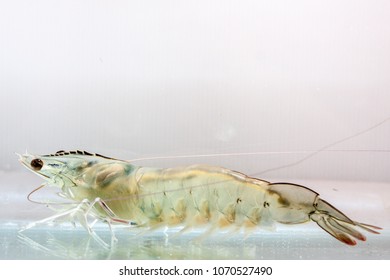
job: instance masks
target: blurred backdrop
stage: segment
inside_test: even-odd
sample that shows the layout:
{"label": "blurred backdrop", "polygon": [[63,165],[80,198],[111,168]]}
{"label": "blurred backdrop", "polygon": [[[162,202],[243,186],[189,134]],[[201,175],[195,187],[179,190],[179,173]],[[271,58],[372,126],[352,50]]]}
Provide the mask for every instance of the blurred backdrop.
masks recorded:
{"label": "blurred backdrop", "polygon": [[[0,169],[4,172],[22,170],[14,152],[46,154],[62,149],[82,149],[124,159],[184,155],[201,155],[227,153],[294,152],[290,154],[274,154],[139,161],[142,165],[165,166],[195,163],[205,163],[221,165],[251,174],[292,163],[308,155],[305,151],[313,151],[364,130],[390,117],[390,3],[386,1],[183,1],[176,0],[122,1],[16,1],[0,1]],[[390,121],[375,129],[332,147],[334,151],[322,152],[298,165],[263,174],[267,178],[293,178],[389,181],[389,153],[372,150],[390,150]],[[344,150],[371,150],[355,152]]]}

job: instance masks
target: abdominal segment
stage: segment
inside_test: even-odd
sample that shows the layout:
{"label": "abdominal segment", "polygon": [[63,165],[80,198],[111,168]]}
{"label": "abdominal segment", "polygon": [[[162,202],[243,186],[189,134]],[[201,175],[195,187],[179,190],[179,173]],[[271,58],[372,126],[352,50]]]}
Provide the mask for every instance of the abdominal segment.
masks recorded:
{"label": "abdominal segment", "polygon": [[[127,218],[138,224],[151,226],[160,225],[172,225],[183,224],[187,226],[195,226],[213,223],[212,226],[224,227],[232,224],[249,227],[259,225],[266,208],[264,201],[265,194],[269,183],[265,181],[250,178],[240,173],[218,167],[201,166],[197,165],[183,168],[157,169],[139,168],[134,175],[137,186],[137,194],[132,194],[129,200],[123,199],[109,203],[110,207],[119,218]],[[134,186],[130,188],[134,190]]]}

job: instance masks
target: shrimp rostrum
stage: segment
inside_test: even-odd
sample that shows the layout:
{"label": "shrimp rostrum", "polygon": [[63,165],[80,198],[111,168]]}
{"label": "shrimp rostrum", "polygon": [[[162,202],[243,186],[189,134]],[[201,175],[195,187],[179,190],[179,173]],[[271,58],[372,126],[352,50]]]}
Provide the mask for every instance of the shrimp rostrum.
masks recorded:
{"label": "shrimp rostrum", "polygon": [[365,241],[366,237],[358,230],[363,229],[372,233],[378,233],[379,227],[353,221],[330,204],[320,198],[318,193],[304,186],[288,183],[272,183],[256,178],[252,178],[241,173],[220,167],[201,165],[162,169],[137,166],[132,163],[82,151],[74,151],[68,152],[60,151],[54,154],[38,156],[28,154],[20,155],[20,160],[23,165],[46,180],[45,185],[61,187],[61,196],[76,202],[76,206],[53,216],[53,219],[67,215],[77,218],[88,231],[93,232],[87,218],[92,216],[97,220],[103,220],[110,224],[119,223],[151,228],[180,225],[187,229],[206,224],[212,229],[230,226],[253,228],[275,222],[286,224],[299,224],[312,220],[328,233],[340,241],[350,245],[355,245],[357,240]]}

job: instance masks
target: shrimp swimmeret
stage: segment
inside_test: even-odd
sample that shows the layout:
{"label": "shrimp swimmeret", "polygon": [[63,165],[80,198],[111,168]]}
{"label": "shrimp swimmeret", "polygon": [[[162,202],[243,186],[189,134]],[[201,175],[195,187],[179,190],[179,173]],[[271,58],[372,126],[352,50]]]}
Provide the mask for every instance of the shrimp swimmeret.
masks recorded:
{"label": "shrimp swimmeret", "polygon": [[[356,245],[355,239],[365,241],[366,237],[356,229],[361,229],[378,234],[379,227],[353,221],[326,201],[322,200],[316,192],[306,187],[289,183],[272,183],[256,178],[252,178],[241,173],[220,167],[201,165],[162,169],[137,166],[128,162],[82,151],[58,152],[54,154],[38,156],[28,154],[20,155],[20,162],[29,169],[46,180],[44,185],[53,185],[61,188],[61,196],[76,202],[77,206],[73,207],[41,221],[49,221],[68,216],[73,218],[77,217],[81,224],[91,233],[93,224],[88,217],[112,223],[122,223],[136,226],[154,228],[161,226],[183,225],[186,229],[207,224],[213,229],[227,226],[248,227],[252,228],[275,222],[286,224],[298,224],[310,221],[316,222],[321,228],[340,241],[350,245]],[[36,222],[27,227],[36,226]]]}

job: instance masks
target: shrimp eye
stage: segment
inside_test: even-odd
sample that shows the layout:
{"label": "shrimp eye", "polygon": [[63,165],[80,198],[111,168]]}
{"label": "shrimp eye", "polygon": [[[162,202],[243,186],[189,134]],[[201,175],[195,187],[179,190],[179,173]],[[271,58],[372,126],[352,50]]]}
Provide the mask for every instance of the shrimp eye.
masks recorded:
{"label": "shrimp eye", "polygon": [[33,169],[37,171],[39,171],[43,166],[43,161],[40,159],[33,159],[30,164]]}

